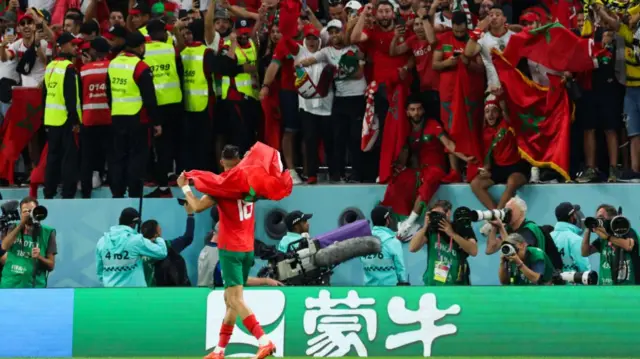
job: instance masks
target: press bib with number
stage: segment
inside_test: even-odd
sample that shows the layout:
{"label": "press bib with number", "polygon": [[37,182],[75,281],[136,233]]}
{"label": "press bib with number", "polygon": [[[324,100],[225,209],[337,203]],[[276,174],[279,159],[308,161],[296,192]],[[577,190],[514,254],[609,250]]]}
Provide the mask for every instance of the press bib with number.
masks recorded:
{"label": "press bib with number", "polygon": [[230,251],[245,252],[254,251],[254,242],[255,220],[254,211],[255,207],[253,202],[247,202],[242,200],[220,199],[216,199],[219,217],[218,248]]}
{"label": "press bib with number", "polygon": [[452,239],[442,235],[432,234],[428,234],[428,258],[427,269],[422,277],[425,285],[437,286],[442,285],[455,285],[459,280],[458,275],[461,262],[461,250],[457,244]]}

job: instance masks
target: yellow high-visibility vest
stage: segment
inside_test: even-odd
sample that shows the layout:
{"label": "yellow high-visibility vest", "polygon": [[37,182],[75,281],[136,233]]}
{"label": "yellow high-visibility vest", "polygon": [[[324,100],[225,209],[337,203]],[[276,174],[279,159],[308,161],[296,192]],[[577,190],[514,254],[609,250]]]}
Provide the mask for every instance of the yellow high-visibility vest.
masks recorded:
{"label": "yellow high-visibility vest", "polygon": [[205,75],[203,63],[204,59],[204,55],[207,48],[204,44],[196,47],[187,47],[181,52],[181,56],[184,70],[184,74],[183,78],[184,84],[185,110],[191,112],[199,112],[204,111],[207,107],[209,99],[209,84]]}
{"label": "yellow high-visibility vest", "polygon": [[[238,91],[239,92],[257,100],[259,92],[257,85],[258,85],[256,75],[248,73],[241,73],[234,77],[235,86]],[[237,63],[240,66],[246,64],[256,64],[258,56],[257,53],[257,49],[252,40],[250,40],[250,47],[247,49],[243,49],[237,46],[235,52]],[[230,77],[226,76],[223,76],[221,85],[222,95],[222,99],[227,99],[229,89],[231,82]],[[231,42],[232,41],[228,40],[224,42],[226,46],[230,46]]]}
{"label": "yellow high-visibility vest", "polygon": [[[66,71],[68,67],[73,65],[71,61],[65,59],[63,60],[54,60],[46,67],[44,79],[47,92],[45,102],[44,124],[47,126],[61,126],[65,124],[68,118],[68,114],[64,96],[64,80]],[[76,102],[78,117],[81,122],[82,115],[79,89],[77,79],[74,79],[76,90]]]}
{"label": "yellow high-visibility vest", "polygon": [[180,80],[177,71],[175,49],[173,45],[155,41],[146,44],[144,60],[149,66],[153,75],[153,81],[158,105],[164,105],[178,103],[182,102],[182,93],[180,85]]}
{"label": "yellow high-visibility vest", "polygon": [[108,74],[110,81],[112,106],[111,111],[112,116],[119,116],[136,115],[141,111],[143,104],[141,93],[139,88],[134,79],[134,75],[137,64],[141,61],[139,57],[135,56],[129,56],[124,53],[121,53],[109,63]]}

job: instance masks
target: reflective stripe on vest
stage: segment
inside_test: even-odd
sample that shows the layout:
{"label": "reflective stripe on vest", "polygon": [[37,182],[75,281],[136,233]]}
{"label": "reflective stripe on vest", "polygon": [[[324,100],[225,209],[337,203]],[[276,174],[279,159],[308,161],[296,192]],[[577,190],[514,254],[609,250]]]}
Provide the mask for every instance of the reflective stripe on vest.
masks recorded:
{"label": "reflective stripe on vest", "polygon": [[[64,80],[66,71],[68,67],[73,65],[71,61],[66,60],[54,60],[46,67],[44,80],[47,92],[45,102],[44,124],[48,126],[63,126],[67,120],[68,114],[64,94]],[[77,81],[75,81],[76,93],[76,100],[78,117],[82,122],[82,116],[80,108],[80,104],[79,91]]]}
{"label": "reflective stripe on vest", "polygon": [[186,47],[181,53],[184,70],[184,82],[185,110],[191,112],[199,112],[204,111],[207,107],[209,99],[209,84],[204,72],[203,59],[204,61],[204,54],[207,48],[204,44],[196,47]]}
{"label": "reflective stripe on vest", "polygon": [[[241,93],[252,98],[257,99],[258,97],[258,83],[255,73],[239,73],[234,79],[236,90]],[[257,50],[252,40],[250,40],[250,47],[247,49],[241,49],[240,47],[236,47],[235,53],[237,61],[237,65],[240,66],[246,64],[256,64],[257,58]],[[231,82],[230,77],[223,75],[221,85],[222,99],[227,99],[229,89]],[[227,40],[224,45],[231,46],[231,40]]]}
{"label": "reflective stripe on vest", "polygon": [[106,91],[106,85],[109,62],[107,59],[86,64],[82,68],[80,73],[81,75],[82,92],[83,96],[82,107],[83,125],[88,126],[111,125],[111,111],[108,104],[108,99]]}
{"label": "reflective stripe on vest", "polygon": [[143,104],[140,90],[134,79],[134,74],[136,66],[141,60],[136,56],[129,56],[122,53],[109,63],[108,74],[110,81],[112,104],[111,112],[112,116],[125,116],[136,115],[141,111]]}
{"label": "reflective stripe on vest", "polygon": [[182,102],[182,92],[180,86],[180,80],[177,71],[175,50],[173,46],[163,43],[154,41],[146,44],[145,56],[144,60],[149,66],[153,74],[153,79],[158,105],[164,105],[178,103]]}

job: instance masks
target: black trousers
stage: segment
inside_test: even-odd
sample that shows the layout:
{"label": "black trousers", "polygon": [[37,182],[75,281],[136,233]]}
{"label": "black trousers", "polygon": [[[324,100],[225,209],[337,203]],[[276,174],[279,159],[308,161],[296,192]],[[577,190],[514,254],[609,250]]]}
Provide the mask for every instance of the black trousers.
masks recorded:
{"label": "black trousers", "polygon": [[111,155],[113,154],[112,148],[113,144],[112,125],[100,125],[98,126],[81,126],[80,139],[81,143],[80,150],[81,165],[80,168],[80,178],[83,198],[90,198],[92,190],[92,177],[94,171],[104,172],[106,162],[111,169],[112,163]]}
{"label": "black trousers", "polygon": [[336,168],[342,178],[346,176],[345,169],[347,154],[348,150],[350,162],[352,168],[351,179],[359,181],[362,179],[362,159],[361,142],[362,126],[366,103],[364,95],[360,96],[335,97],[332,109],[331,124],[334,134],[334,152]]}
{"label": "black trousers", "polygon": [[261,110],[260,103],[253,98],[245,97],[242,101],[236,101],[226,100],[226,104],[229,117],[227,126],[229,131],[227,138],[230,144],[238,146],[242,155],[255,143],[257,126],[256,121],[261,117]]}
{"label": "black trousers", "polygon": [[67,120],[63,126],[47,126],[46,130],[48,142],[48,155],[45,173],[44,195],[46,199],[52,199],[56,194],[59,183],[62,182],[62,197],[66,199],[70,198],[74,198],[77,190],[78,170],[78,147],[76,143],[72,125]]}
{"label": "black trousers", "polygon": [[318,152],[319,141],[322,140],[324,145],[326,161],[329,168],[329,173],[332,178],[339,177],[339,172],[335,162],[335,154],[333,138],[333,132],[331,128],[331,117],[315,115],[305,111],[301,111],[300,114],[307,161],[307,173],[309,177],[316,177],[319,165]]}
{"label": "black trousers", "polygon": [[185,112],[184,117],[182,145],[182,162],[185,166],[185,170],[210,170],[212,167],[212,161],[210,157],[210,151],[212,144],[212,122],[208,109],[201,112]]}
{"label": "black trousers", "polygon": [[142,195],[143,189],[143,177],[145,173],[150,144],[150,135],[149,125],[140,123],[139,116],[114,116],[112,119],[113,140],[112,155],[113,164],[109,167],[109,172],[112,194],[114,198],[123,198],[128,189],[128,195],[132,198],[138,198]]}
{"label": "black trousers", "polygon": [[164,115],[164,120],[162,124],[162,133],[159,137],[155,137],[153,141],[155,153],[154,174],[154,178],[159,186],[164,187],[168,186],[168,173],[174,173],[174,162],[176,167],[175,172],[180,173],[184,166],[181,161],[178,151],[181,145],[181,128],[183,121],[183,107],[182,103],[159,106],[160,112]]}

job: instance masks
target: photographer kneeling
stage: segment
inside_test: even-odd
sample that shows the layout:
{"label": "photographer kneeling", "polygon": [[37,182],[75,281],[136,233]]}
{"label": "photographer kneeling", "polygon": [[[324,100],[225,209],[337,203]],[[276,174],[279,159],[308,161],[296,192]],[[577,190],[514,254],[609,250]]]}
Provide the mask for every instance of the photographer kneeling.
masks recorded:
{"label": "photographer kneeling", "polygon": [[541,249],[529,246],[523,235],[514,233],[507,236],[501,247],[501,264],[499,267],[499,278],[502,285],[535,285],[550,284],[553,276],[554,268],[549,258]]}
{"label": "photographer kneeling", "polygon": [[468,269],[466,261],[467,256],[477,256],[477,243],[474,237],[465,238],[455,232],[450,222],[452,206],[450,202],[443,200],[439,200],[432,207],[430,211],[425,216],[425,224],[412,238],[409,245],[410,252],[417,252],[427,243],[427,267],[423,277],[424,284],[437,286],[446,285],[463,285],[470,284],[467,277]]}
{"label": "photographer kneeling", "polygon": [[46,217],[46,210],[38,205],[38,201],[32,197],[25,197],[20,203],[21,220],[18,225],[9,228],[2,235],[1,249],[6,252],[6,258],[2,274],[1,288],[46,288],[48,275],[55,268],[55,257],[57,253],[56,232],[54,228],[39,223],[38,219],[34,217],[34,209],[38,207],[44,210],[44,217]]}
{"label": "photographer kneeling", "polygon": [[[585,218],[585,225],[586,229],[584,234],[581,248],[582,256],[587,257],[595,253],[600,253],[599,285],[631,285],[640,283],[640,273],[636,273],[640,268],[638,249],[638,234],[631,228],[628,220],[620,215],[613,206],[606,204],[601,204],[596,211],[596,218]],[[599,238],[590,244],[591,233],[595,233]]]}

